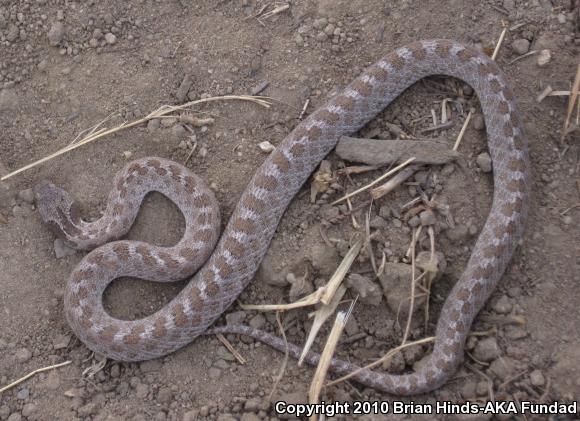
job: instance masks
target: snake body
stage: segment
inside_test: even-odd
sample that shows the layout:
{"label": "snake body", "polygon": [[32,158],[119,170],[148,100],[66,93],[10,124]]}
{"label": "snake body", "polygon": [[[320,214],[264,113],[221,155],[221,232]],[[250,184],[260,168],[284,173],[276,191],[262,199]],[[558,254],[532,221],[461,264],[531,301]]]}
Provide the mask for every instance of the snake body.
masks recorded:
{"label": "snake body", "polygon": [[[280,219],[289,203],[318,164],[335,146],[340,136],[354,134],[418,79],[434,74],[447,75],[464,80],[473,87],[479,98],[487,127],[488,147],[493,161],[494,190],[492,207],[464,271],[443,306],[436,330],[437,337],[431,357],[417,372],[399,375],[363,370],[354,377],[361,383],[389,393],[407,395],[426,392],[437,388],[453,375],[462,359],[464,343],[473,320],[490,295],[504,271],[522,234],[530,194],[530,164],[526,140],[511,89],[495,63],[487,56],[458,42],[446,40],[424,40],[399,48],[368,68],[339,94],[315,111],[288,135],[257,170],[239,200],[223,234],[218,234],[220,216],[215,197],[203,182],[181,165],[159,158],[147,158],[134,161],[117,174],[103,217],[93,223],[81,220],[72,199],[63,191],[48,183],[37,185],[36,192],[40,214],[56,232],[78,248],[90,249],[106,242],[86,255],[71,274],[64,297],[65,315],[74,333],[91,349],[116,360],[131,361],[151,359],[171,353],[206,332],[227,332],[247,334],[278,348],[284,346],[278,338],[243,326],[209,327],[232,303],[253,277],[268,247]],[[164,282],[189,276],[202,265],[187,285],[172,301],[155,313],[142,319],[129,321],[115,319],[103,309],[102,293],[113,279],[122,276],[133,276]],[[153,190],[162,192],[177,204],[185,216],[186,228],[184,237],[175,247],[163,248],[136,241],[112,241],[128,231],[146,193]],[[334,359],[331,370],[344,374],[359,367]],[[319,356],[311,354],[306,361],[314,364]],[[291,347],[291,353],[298,354],[297,348]]]}

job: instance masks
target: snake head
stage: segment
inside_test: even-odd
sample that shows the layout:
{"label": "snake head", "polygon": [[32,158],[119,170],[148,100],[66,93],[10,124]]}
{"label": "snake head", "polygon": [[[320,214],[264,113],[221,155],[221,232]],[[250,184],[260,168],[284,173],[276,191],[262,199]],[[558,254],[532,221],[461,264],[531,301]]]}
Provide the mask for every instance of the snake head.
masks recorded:
{"label": "snake head", "polygon": [[45,180],[34,186],[33,191],[35,196],[37,208],[44,222],[50,227],[54,234],[72,244],[76,242],[72,239],[81,232],[76,225],[80,222],[78,210],[72,197],[64,190]]}

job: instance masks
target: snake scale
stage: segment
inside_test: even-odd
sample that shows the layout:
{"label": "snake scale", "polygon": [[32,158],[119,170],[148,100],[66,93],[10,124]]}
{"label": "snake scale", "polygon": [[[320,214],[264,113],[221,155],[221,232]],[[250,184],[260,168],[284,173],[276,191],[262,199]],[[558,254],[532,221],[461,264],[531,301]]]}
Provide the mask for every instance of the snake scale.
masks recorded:
{"label": "snake scale", "polygon": [[[268,157],[255,173],[239,200],[223,234],[219,237],[220,215],[215,197],[204,182],[184,167],[168,160],[152,157],[133,161],[117,174],[104,214],[94,222],[83,222],[74,202],[66,192],[47,182],[35,186],[38,207],[42,217],[57,233],[79,249],[95,249],[87,254],[70,275],[64,297],[65,315],[74,333],[91,349],[116,360],[133,361],[157,358],[179,349],[201,334],[223,332],[247,334],[276,348],[285,348],[280,339],[244,326],[209,327],[233,302],[253,277],[269,245],[280,219],[289,203],[319,163],[335,146],[340,136],[354,134],[417,80],[430,75],[446,75],[462,79],[473,87],[479,98],[485,120],[494,174],[494,191],[491,209],[463,273],[445,302],[438,321],[434,349],[427,362],[417,372],[399,375],[363,370],[353,378],[360,383],[392,394],[409,395],[435,390],[453,375],[462,359],[464,344],[473,320],[494,289],[522,235],[530,194],[530,163],[527,144],[512,91],[495,62],[476,50],[451,40],[424,40],[399,48],[368,68],[341,92],[299,124]],[[189,276],[200,267],[186,287],[164,307],[155,313],[139,320],[127,321],[113,318],[103,309],[102,296],[108,284],[117,277],[132,276],[165,283]],[[175,202],[186,219],[185,235],[176,246],[166,248],[135,241],[113,241],[128,231],[136,216],[143,198],[150,191],[159,191]],[[334,358],[330,370],[344,375],[359,367]],[[311,353],[306,362],[316,363],[318,356]],[[295,347],[290,348],[293,356],[301,352]]]}

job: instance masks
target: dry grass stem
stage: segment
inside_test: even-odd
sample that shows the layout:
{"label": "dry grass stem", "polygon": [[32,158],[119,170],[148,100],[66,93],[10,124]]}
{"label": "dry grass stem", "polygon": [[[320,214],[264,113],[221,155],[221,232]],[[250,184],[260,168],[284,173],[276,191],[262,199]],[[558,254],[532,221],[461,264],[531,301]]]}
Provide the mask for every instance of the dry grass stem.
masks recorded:
{"label": "dry grass stem", "polygon": [[510,65],[520,60],[533,55],[537,54],[540,51],[538,50],[533,50],[526,53],[515,58],[508,62],[508,65]]}
{"label": "dry grass stem", "polygon": [[459,134],[453,147],[453,150],[456,151],[458,150],[460,143],[463,137],[467,127],[472,117],[474,111],[475,110],[471,109],[468,114]]}
{"label": "dry grass stem", "polygon": [[[580,123],[580,69],[580,65],[579,63],[577,70],[576,76],[574,81],[569,100],[564,126],[562,132],[561,140],[563,141],[566,135],[578,127]],[[570,121],[575,107],[577,107],[577,116],[575,124],[571,124]]]}
{"label": "dry grass stem", "polygon": [[[340,337],[354,306],[354,301],[353,301],[347,312],[342,311],[337,314],[334,324],[326,343],[315,372],[309,391],[309,403],[314,404],[319,402],[321,389],[322,389],[332,358]],[[316,416],[312,416],[310,420],[316,420]]]}
{"label": "dry grass stem", "polygon": [[348,251],[327,284],[324,288],[324,291],[320,299],[323,304],[328,305],[331,301],[337,290],[347,273],[355,259],[358,255],[363,244],[363,241],[359,239]]}
{"label": "dry grass stem", "polygon": [[402,170],[394,176],[384,184],[371,190],[371,195],[374,201],[384,196],[392,191],[409,178],[416,172],[422,168],[423,166],[414,164]]}
{"label": "dry grass stem", "polygon": [[349,379],[361,372],[365,370],[369,370],[387,361],[391,358],[397,353],[403,350],[412,346],[424,344],[434,342],[436,338],[435,336],[426,338],[412,342],[409,342],[405,344],[392,349],[379,359],[344,376],[330,382],[326,384],[326,387],[340,383]]}
{"label": "dry grass stem", "polygon": [[219,332],[216,336],[228,350],[238,361],[241,365],[245,365],[247,361],[245,359],[229,341],[220,333]]}
{"label": "dry grass stem", "polygon": [[317,304],[321,301],[320,298],[323,294],[325,290],[325,286],[317,290],[311,294],[305,297],[300,300],[293,303],[285,304],[277,304],[255,305],[251,305],[247,304],[239,303],[240,308],[244,310],[269,311],[286,311],[299,308],[310,306]]}
{"label": "dry grass stem", "polygon": [[337,291],[332,300],[328,305],[322,305],[314,314],[314,318],[313,323],[303,348],[302,352],[298,361],[298,365],[301,366],[306,355],[309,351],[321,327],[334,312],[339,304],[342,298],[346,292],[346,288],[344,286],[340,286]]}
{"label": "dry grass stem", "polygon": [[415,251],[419,228],[417,228],[413,233],[412,237],[411,246],[411,291],[409,307],[406,325],[401,345],[405,344],[410,333],[410,329],[413,315],[415,300],[415,288],[417,280],[415,276],[416,271],[415,258]]}
{"label": "dry grass stem", "polygon": [[341,175],[344,175],[359,174],[376,170],[380,167],[372,165],[371,165],[366,165],[362,166],[352,166],[343,168],[338,170],[337,173]]}
{"label": "dry grass stem", "polygon": [[351,221],[354,229],[357,230],[360,228],[360,224],[359,224],[353,211],[353,206],[351,201],[349,200],[351,199],[348,199],[346,200],[348,209],[351,217]]}
{"label": "dry grass stem", "polygon": [[290,8],[289,4],[283,4],[270,11],[263,14],[264,15],[259,16],[259,19],[267,19],[286,10]]}
{"label": "dry grass stem", "polygon": [[495,61],[502,45],[506,34],[508,30],[508,28],[504,28],[500,36],[493,53],[491,57],[491,59]]}
{"label": "dry grass stem", "polygon": [[72,361],[65,361],[65,362],[37,369],[31,372],[17,380],[1,388],[0,389],[0,394],[12,388],[28,379],[37,374],[43,372],[62,367],[68,365],[72,363]]}
{"label": "dry grass stem", "polygon": [[394,173],[402,169],[408,165],[415,160],[415,157],[411,157],[396,167],[392,169],[376,179],[372,182],[353,192],[348,194],[337,200],[331,204],[334,205],[341,202],[362,192],[368,189],[377,184]]}
{"label": "dry grass stem", "polygon": [[1,177],[0,181],[3,181],[16,175],[46,162],[96,140],[120,131],[134,127],[144,123],[150,120],[164,116],[170,113],[188,108],[194,105],[211,102],[226,100],[240,100],[252,102],[267,108],[271,106],[270,98],[244,95],[239,96],[235,95],[228,95],[224,96],[212,97],[193,101],[177,106],[165,105],[147,115],[147,116],[129,123],[125,122],[118,126],[108,129],[102,128],[95,132],[45,157]]}
{"label": "dry grass stem", "polygon": [[280,382],[284,375],[289,359],[289,351],[287,339],[280,317],[280,312],[276,312],[276,319],[279,329],[285,345],[285,353],[283,361],[278,374],[276,377],[274,384],[271,391],[269,395],[269,400],[271,401]]}

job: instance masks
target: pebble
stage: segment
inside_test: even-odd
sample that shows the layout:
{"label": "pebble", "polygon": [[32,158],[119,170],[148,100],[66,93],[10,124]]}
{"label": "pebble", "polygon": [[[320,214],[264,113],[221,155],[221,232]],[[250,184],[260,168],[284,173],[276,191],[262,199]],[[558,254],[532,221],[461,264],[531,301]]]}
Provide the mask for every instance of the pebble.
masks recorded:
{"label": "pebble", "polygon": [[313,292],[314,291],[314,287],[312,283],[307,277],[301,277],[295,280],[292,284],[289,294],[290,301],[294,302],[298,299],[303,297]]}
{"label": "pebble", "polygon": [[243,311],[237,311],[226,314],[226,324],[229,325],[239,325],[243,323],[246,317],[246,313]]}
{"label": "pebble", "polygon": [[421,225],[425,226],[434,225],[438,222],[437,221],[435,214],[432,210],[428,209],[424,211],[419,215],[420,219]]}
{"label": "pebble", "polygon": [[321,275],[330,275],[334,273],[339,264],[339,257],[338,253],[334,247],[328,246],[324,244],[316,244],[309,252],[310,256],[310,260],[313,266],[318,272]]}
{"label": "pebble", "polygon": [[[383,273],[379,278],[388,305],[390,309],[401,317],[405,317],[409,310],[409,292],[410,294],[409,282],[411,278],[411,266],[407,264],[390,262],[385,265]],[[425,302],[425,298],[420,289],[416,287],[416,297],[414,305],[414,312],[416,312],[424,306]]]}
{"label": "pebble", "polygon": [[156,359],[142,362],[140,365],[140,371],[143,373],[149,373],[159,371],[162,367],[162,362]]}
{"label": "pebble", "polygon": [[181,103],[185,102],[188,97],[188,94],[193,83],[193,81],[190,75],[185,75],[180,84],[176,92],[175,96],[178,102]]}
{"label": "pebble", "polygon": [[534,370],[530,375],[530,381],[533,386],[536,386],[541,387],[545,385],[545,378],[543,374],[540,370]]}
{"label": "pebble", "polygon": [[135,393],[137,398],[141,399],[145,399],[147,396],[149,392],[149,390],[148,385],[141,383],[139,383],[135,388]]}
{"label": "pebble", "polygon": [[57,372],[55,371],[50,371],[48,375],[47,376],[45,383],[46,388],[50,390],[57,390],[60,386],[60,378]]}
{"label": "pebble", "polygon": [[29,349],[25,348],[21,348],[17,350],[16,351],[14,355],[18,363],[24,363],[28,361],[32,358],[32,353]]}
{"label": "pebble", "polygon": [[195,409],[185,412],[183,418],[183,421],[196,421],[198,418],[199,414],[199,410]]}
{"label": "pebble", "polygon": [[65,25],[61,22],[54,22],[51,27],[47,35],[49,42],[49,46],[58,46],[64,38],[65,32]]}
{"label": "pebble", "polygon": [[56,350],[63,349],[67,347],[70,341],[70,335],[57,334],[52,340],[53,345],[53,349]]}
{"label": "pebble", "polygon": [[488,152],[483,152],[477,156],[476,161],[477,164],[483,173],[488,173],[492,171],[492,161],[490,156]]}
{"label": "pebble", "polygon": [[303,46],[304,44],[304,39],[301,34],[296,34],[294,37],[294,39],[295,43],[299,46]]}
{"label": "pebble", "polygon": [[169,404],[173,399],[173,392],[168,388],[161,388],[157,394],[157,401],[162,404]]}
{"label": "pebble", "polygon": [[431,251],[422,251],[417,254],[415,261],[416,265],[422,270],[426,272],[437,272],[433,280],[439,279],[442,275],[446,271],[447,265],[446,259],[442,252],[437,251],[434,256],[434,261],[431,261]]}
{"label": "pebble", "polygon": [[360,300],[364,304],[373,306],[377,306],[381,303],[382,299],[382,292],[380,286],[366,277],[355,273],[348,275],[347,282],[348,286],[352,287],[359,295]]}
{"label": "pebble", "polygon": [[547,49],[540,51],[537,58],[537,63],[539,67],[543,67],[547,65],[551,60],[551,51]]}
{"label": "pebble", "polygon": [[214,367],[210,367],[208,371],[208,376],[212,379],[217,379],[221,376],[222,372],[219,368]]}
{"label": "pebble", "polygon": [[509,11],[513,10],[515,8],[516,4],[515,0],[504,0],[503,3],[503,7]]}
{"label": "pebble", "polygon": [[68,256],[70,256],[76,253],[76,250],[67,245],[64,240],[58,238],[54,240],[54,249],[56,258],[59,259]]}
{"label": "pebble", "polygon": [[25,202],[29,204],[33,204],[34,202],[34,194],[32,189],[24,189],[26,190],[21,190],[18,194],[18,198],[24,202]]}
{"label": "pebble", "polygon": [[490,365],[488,371],[494,375],[499,379],[503,381],[515,374],[515,368],[514,363],[512,359],[508,357],[504,357],[502,358],[498,358],[493,361]]}
{"label": "pebble", "polygon": [[258,146],[261,151],[265,153],[270,153],[275,150],[275,146],[268,141],[264,141],[260,143],[259,142]]}
{"label": "pebble", "polygon": [[261,418],[257,415],[254,413],[246,412],[248,413],[244,413],[241,418],[241,421],[259,421],[263,418]]}
{"label": "pebble", "polygon": [[160,128],[160,119],[151,119],[147,124],[147,128],[150,133]]}
{"label": "pebble", "polygon": [[286,271],[281,271],[277,268],[279,263],[278,259],[274,257],[270,254],[266,254],[258,270],[258,277],[263,283],[277,287],[284,287],[288,285],[288,283],[286,280]]}
{"label": "pebble", "polygon": [[256,314],[251,320],[250,318],[249,325],[253,328],[258,330],[262,330],[265,327],[266,321],[265,317],[261,314]]}
{"label": "pebble", "polygon": [[37,410],[37,405],[36,405],[32,403],[28,403],[24,405],[22,411],[22,415],[25,417],[31,417]]}
{"label": "pebble", "polygon": [[497,313],[500,314],[509,314],[511,311],[513,307],[512,303],[506,295],[502,295],[493,305],[492,309]]}
{"label": "pebble", "polygon": [[474,355],[475,359],[484,362],[489,362],[494,360],[500,356],[500,349],[495,338],[493,337],[489,337],[479,341],[475,347],[474,351]]}
{"label": "pebble", "polygon": [[15,412],[11,414],[10,415],[6,421],[21,421],[22,419],[22,417],[20,413]]}
{"label": "pebble", "polygon": [[456,226],[447,230],[446,231],[446,235],[448,239],[454,242],[461,242],[465,240],[468,236],[469,232],[468,233],[468,228],[464,225],[456,225]]}
{"label": "pebble", "polygon": [[18,391],[16,395],[16,398],[20,400],[25,400],[29,398],[30,393],[28,388],[23,388]]}
{"label": "pebble", "polygon": [[328,19],[326,18],[318,18],[320,19],[316,19],[313,23],[313,27],[316,29],[323,30],[321,29],[325,28],[328,23]]}
{"label": "pebble", "polygon": [[105,36],[105,40],[109,45],[113,45],[115,44],[117,40],[116,36],[112,33],[107,33]]}
{"label": "pebble", "polygon": [[472,121],[473,127],[475,130],[482,131],[485,129],[485,120],[482,114],[478,113],[473,116]]}
{"label": "pebble", "polygon": [[512,50],[517,54],[520,55],[526,54],[529,50],[530,46],[530,42],[526,39],[525,38],[521,38],[513,41],[511,45]]}

